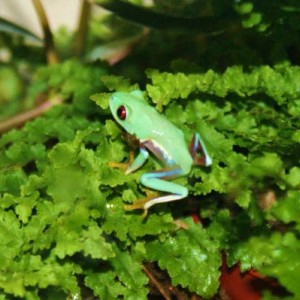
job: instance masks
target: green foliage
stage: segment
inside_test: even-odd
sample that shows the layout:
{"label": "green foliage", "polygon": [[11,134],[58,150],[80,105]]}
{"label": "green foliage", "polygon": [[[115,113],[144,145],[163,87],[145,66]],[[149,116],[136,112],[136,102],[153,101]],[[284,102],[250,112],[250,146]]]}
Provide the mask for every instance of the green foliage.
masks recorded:
{"label": "green foliage", "polygon": [[182,73],[173,74],[171,73],[160,73],[156,70],[152,70],[148,71],[148,76],[154,84],[146,86],[149,94],[159,105],[168,104],[168,99],[187,98],[192,92],[205,93],[215,95],[222,98],[232,93],[242,98],[251,96],[255,94],[264,94],[270,97],[280,105],[287,101],[293,102],[299,95],[297,87],[300,75],[300,67],[283,66],[279,65],[274,69],[267,66],[263,66],[259,68],[254,68],[248,72],[243,71],[242,67],[235,67],[227,68],[224,74],[220,74],[211,70],[204,74],[196,74],[186,75]]}
{"label": "green foliage", "polygon": [[31,100],[36,98],[40,93],[47,93],[51,97],[58,95],[64,100],[67,101],[71,99],[73,104],[77,110],[89,112],[93,110],[92,103],[88,101],[91,94],[97,91],[102,87],[102,83],[100,81],[100,77],[105,74],[104,68],[99,68],[84,66],[75,60],[70,60],[60,64],[56,64],[38,69],[33,79],[35,83],[28,89],[28,102]]}
{"label": "green foliage", "polygon": [[163,241],[156,240],[146,244],[146,247],[148,254],[150,260],[158,261],[160,267],[167,270],[172,279],[173,284],[180,285],[184,287],[188,287],[190,291],[193,291],[206,298],[213,296],[218,288],[219,268],[221,263],[220,250],[217,241],[211,240],[205,229],[201,228],[200,224],[195,224],[190,220],[185,220],[189,227],[189,230],[180,230],[164,239]]}
{"label": "green foliage", "polygon": [[234,260],[238,260],[241,262],[241,266],[244,270],[252,267],[266,275],[277,278],[282,285],[286,287],[289,292],[293,293],[295,299],[300,297],[299,289],[297,287],[300,277],[300,265],[298,257],[300,243],[295,234],[291,233],[281,234],[277,232],[266,236],[252,237],[248,240],[239,244],[234,250],[232,254]]}
{"label": "green foliage", "polygon": [[[56,299],[96,297],[100,299],[148,299],[154,281],[145,270],[145,265],[152,264],[163,274],[168,273],[171,285],[176,286],[190,297],[194,293],[207,300],[218,294],[222,255],[226,255],[229,266],[239,263],[243,272],[253,269],[276,280],[287,292],[285,299],[299,299],[300,268],[299,264],[300,200],[300,110],[299,3],[295,1],[264,3],[260,1],[153,1],[153,6],[145,8],[142,1],[121,1],[125,10],[118,13],[119,1],[98,1],[99,5],[106,2],[107,8],[133,22],[161,28],[167,31],[143,30],[113,15],[101,17],[101,23],[92,19],[92,33],[87,42],[87,58],[99,47],[99,37],[110,45],[112,54],[126,59],[114,66],[69,59],[57,64],[45,66],[39,55],[33,55],[38,51],[0,35],[0,47],[6,44],[15,61],[1,62],[0,77],[0,120],[40,106],[39,101],[59,100],[58,104],[19,128],[8,131],[0,137],[0,299]],[[189,198],[173,203],[154,205],[144,220],[140,211],[126,211],[123,206],[145,197],[147,191],[139,182],[140,175],[160,168],[153,156],[137,171],[127,176],[122,169],[110,167],[109,162],[127,162],[136,145],[113,120],[108,108],[109,97],[113,91],[128,91],[139,88],[144,89],[150,103],[183,131],[188,144],[195,131],[200,133],[214,162],[210,168],[194,167],[188,176],[175,180],[189,189]],[[62,32],[57,37],[62,52],[69,56],[72,33]],[[264,299],[282,299],[266,290]],[[191,213],[200,216],[200,222],[192,222]],[[228,19],[233,28],[224,27]],[[210,37],[201,32],[214,32]],[[120,49],[115,45],[123,39]],[[139,38],[143,31],[143,44]],[[32,56],[32,61],[23,61]]]}
{"label": "green foliage", "polygon": [[[147,85],[148,93],[161,109],[166,104],[165,115],[173,122],[183,129],[188,139],[195,130],[202,135],[214,160],[213,166],[209,169],[194,168],[188,180],[180,179],[200,202],[200,215],[210,223],[206,228],[192,222],[187,217],[181,217],[189,229],[175,229],[172,214],[180,215],[182,201],[178,206],[156,205],[144,221],[138,213],[129,213],[124,210],[124,204],[143,197],[138,180],[141,174],[156,167],[152,159],[142,169],[127,177],[121,170],[109,167],[108,162],[127,160],[129,149],[120,138],[122,132],[103,110],[98,120],[89,118],[91,103],[84,95],[93,93],[94,86],[81,79],[94,76],[95,70],[73,75],[75,70],[83,67],[74,62],[68,62],[64,65],[37,70],[38,77],[29,90],[29,96],[50,89],[67,100],[72,94],[72,103],[58,106],[45,115],[25,125],[23,129],[10,131],[1,138],[1,224],[3,241],[1,245],[2,270],[7,270],[0,281],[4,293],[29,298],[32,292],[55,286],[61,294],[75,295],[80,291],[75,274],[85,277],[84,282],[101,298],[146,298],[147,290],[144,286],[148,281],[142,270],[142,261],[156,261],[160,267],[168,272],[174,285],[180,285],[206,298],[213,296],[217,291],[222,248],[228,253],[230,265],[240,260],[243,270],[255,268],[264,274],[275,277],[291,292],[297,294],[294,283],[287,278],[299,276],[298,267],[288,268],[299,246],[295,234],[279,235],[271,229],[260,231],[268,221],[280,221],[299,230],[299,213],[295,206],[299,199],[299,167],[295,166],[300,145],[293,140],[293,128],[300,126],[294,112],[298,95],[294,79],[298,76],[298,68],[280,67],[273,69],[269,67],[254,68],[252,73],[244,73],[241,68],[233,68],[224,73],[215,74],[211,71],[205,74],[163,73],[147,71],[153,83]],[[259,194],[267,188],[281,190],[276,203],[266,213],[259,208]],[[131,89],[130,84],[121,77],[105,77],[104,82],[110,86]],[[228,211],[218,212],[218,206],[230,207],[239,206],[243,213],[232,220]],[[103,93],[92,97],[103,109],[107,109],[107,94]],[[283,243],[288,243],[278,255],[274,249]],[[278,90],[278,79],[289,84]],[[101,70],[94,82],[100,83]],[[66,73],[69,80],[64,84]],[[78,79],[82,90],[78,90]]]}
{"label": "green foliage", "polygon": [[21,92],[23,87],[22,82],[18,76],[15,70],[6,66],[0,67],[0,103],[1,107],[6,107],[1,110],[0,120],[4,118],[14,114],[19,108],[18,98],[21,96]]}

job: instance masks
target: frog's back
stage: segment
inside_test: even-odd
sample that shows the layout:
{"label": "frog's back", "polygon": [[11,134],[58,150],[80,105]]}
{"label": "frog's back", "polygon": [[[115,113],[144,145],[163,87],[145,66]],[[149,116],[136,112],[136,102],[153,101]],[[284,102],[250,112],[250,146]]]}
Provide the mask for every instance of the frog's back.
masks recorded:
{"label": "frog's back", "polygon": [[192,159],[190,154],[182,131],[172,123],[163,116],[158,113],[153,107],[149,107],[153,111],[145,116],[145,123],[152,124],[148,128],[147,132],[141,133],[140,138],[141,142],[148,141],[147,145],[153,145],[148,148],[155,154],[165,162],[169,166],[175,165],[179,165],[182,169],[184,173],[189,173],[192,163]]}

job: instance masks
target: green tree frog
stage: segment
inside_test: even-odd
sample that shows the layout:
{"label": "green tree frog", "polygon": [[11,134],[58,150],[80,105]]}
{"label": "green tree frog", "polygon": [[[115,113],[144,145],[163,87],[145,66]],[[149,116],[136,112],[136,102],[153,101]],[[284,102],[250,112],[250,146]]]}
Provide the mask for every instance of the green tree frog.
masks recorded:
{"label": "green tree frog", "polygon": [[138,90],[130,92],[116,92],[112,94],[109,104],[114,119],[130,134],[135,136],[139,141],[139,153],[132,163],[126,170],[126,174],[129,174],[142,166],[149,156],[149,151],[161,161],[164,166],[161,170],[157,170],[142,175],[140,181],[143,185],[149,188],[166,193],[166,195],[145,198],[125,207],[127,209],[144,209],[144,215],[146,215],[149,208],[156,204],[169,202],[181,199],[187,197],[188,193],[188,188],[167,180],[177,177],[185,175],[189,173],[193,164],[209,166],[213,163],[199,134],[195,132],[189,148],[187,145],[184,138],[183,132],[152,107],[147,102],[142,91]]}

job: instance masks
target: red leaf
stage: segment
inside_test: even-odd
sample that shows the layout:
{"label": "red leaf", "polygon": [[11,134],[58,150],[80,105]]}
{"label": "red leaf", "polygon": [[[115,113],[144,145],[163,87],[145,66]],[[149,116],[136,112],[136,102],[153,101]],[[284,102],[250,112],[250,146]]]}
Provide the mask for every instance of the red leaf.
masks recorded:
{"label": "red leaf", "polygon": [[242,274],[240,269],[239,264],[237,264],[231,268],[227,268],[226,259],[223,259],[221,279],[221,285],[222,289],[230,300],[261,300],[261,295],[260,290],[255,284],[259,279],[259,281],[264,277],[256,271],[249,271]]}

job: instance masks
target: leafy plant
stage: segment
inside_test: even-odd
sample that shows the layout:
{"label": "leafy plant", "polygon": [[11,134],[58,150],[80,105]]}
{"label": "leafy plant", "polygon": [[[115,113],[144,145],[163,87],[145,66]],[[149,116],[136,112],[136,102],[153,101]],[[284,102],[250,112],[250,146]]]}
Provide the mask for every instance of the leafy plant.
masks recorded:
{"label": "leafy plant", "polygon": [[[13,55],[12,61],[2,62],[0,92],[1,118],[0,129],[3,133],[0,139],[0,287],[2,298],[49,299],[53,298],[146,299],[157,293],[168,299],[210,299],[230,294],[224,283],[224,266],[237,267],[245,275],[254,269],[266,285],[259,291],[264,299],[296,299],[300,297],[298,285],[300,277],[299,254],[300,123],[299,56],[299,25],[290,21],[289,17],[297,19],[299,4],[292,1],[284,5],[276,1],[269,7],[255,1],[235,3],[228,1],[191,4],[187,1],[162,1],[147,9],[140,1],[96,1],[112,11],[112,15],[90,18],[90,28],[85,20],[91,5],[84,1],[80,25],[74,37],[69,57],[63,59],[55,43],[63,43],[66,36],[54,36],[51,48],[58,60],[46,62],[40,58],[34,63],[24,63],[31,76],[23,78],[20,49],[26,49],[25,54],[39,50],[25,46],[20,38],[8,42],[8,33],[3,34],[1,41]],[[114,90],[130,90],[140,88],[146,91],[150,103],[183,131],[188,142],[196,130],[201,134],[213,159],[213,167],[206,169],[194,167],[189,176],[175,179],[189,188],[189,198],[174,203],[155,205],[144,220],[139,211],[125,212],[124,205],[143,197],[146,192],[139,182],[140,175],[159,166],[153,157],[137,172],[127,176],[121,169],[110,168],[109,162],[126,162],[135,145],[114,122],[108,108],[108,99]],[[123,42],[122,47],[109,53],[115,58],[105,63],[86,61],[94,53],[102,53],[97,42],[102,33],[102,45],[110,45],[115,38]],[[132,21],[151,27],[158,20],[160,31],[151,29],[146,30],[118,18],[117,14]],[[199,25],[218,18],[220,22],[215,24],[213,35],[204,35],[205,25]],[[175,20],[185,25],[179,29],[170,22],[166,28],[162,28],[165,20]],[[201,14],[196,14],[194,5],[204,8]],[[285,25],[294,40],[285,34]],[[123,5],[123,14],[118,11],[118,5]],[[196,21],[199,28],[188,27]],[[46,54],[50,46],[44,43]]]}

